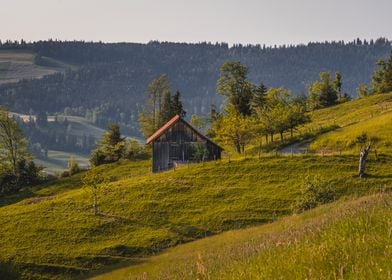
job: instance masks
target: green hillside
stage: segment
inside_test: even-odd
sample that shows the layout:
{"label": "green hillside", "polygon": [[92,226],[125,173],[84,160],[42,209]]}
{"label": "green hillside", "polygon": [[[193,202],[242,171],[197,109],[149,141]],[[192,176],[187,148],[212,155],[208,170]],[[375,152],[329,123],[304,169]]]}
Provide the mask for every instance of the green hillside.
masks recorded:
{"label": "green hillside", "polygon": [[359,150],[359,146],[356,142],[356,138],[365,132],[372,141],[379,152],[392,152],[392,93],[389,94],[381,94],[359,99],[336,106],[320,110],[316,110],[310,115],[312,122],[301,129],[301,133],[313,132],[324,128],[335,127],[332,131],[318,136],[310,146],[310,150],[318,151],[322,149],[326,149],[332,152],[337,152],[342,151],[355,153]]}
{"label": "green hillside", "polygon": [[162,254],[130,267],[117,270],[94,278],[98,280],[109,279],[390,279],[392,271],[392,246],[391,233],[392,213],[391,208],[392,198],[390,194],[381,193],[376,195],[369,196],[352,201],[342,201],[324,206],[300,215],[295,215],[281,219],[273,223],[253,228],[231,231],[171,249]]}
{"label": "green hillside", "polygon": [[[357,137],[365,133],[373,143],[373,147],[380,153],[388,153],[392,152],[392,130],[390,126],[392,115],[392,93],[386,94],[377,94],[343,103],[338,105],[317,110],[307,113],[310,122],[296,128],[292,138],[289,131],[284,133],[284,141],[280,142],[280,135],[276,134],[274,139],[279,139],[272,143],[266,144],[262,136],[254,139],[248,147],[248,153],[255,155],[259,152],[260,141],[262,141],[264,151],[268,151],[277,150],[281,153],[285,154],[309,152],[320,154],[339,154],[344,153],[349,154],[358,153],[362,145],[357,142]],[[229,147],[226,149],[232,152],[233,148]]]}
{"label": "green hillside", "polygon": [[56,277],[62,279],[107,266],[122,263],[141,262],[145,256],[153,254],[165,248],[224,231],[273,221],[277,218],[292,213],[292,206],[299,197],[303,177],[309,172],[320,175],[323,182],[335,186],[335,196],[368,194],[383,188],[387,189],[391,188],[389,173],[391,166],[391,157],[385,157],[380,161],[371,161],[368,172],[373,175],[364,181],[352,176],[356,173],[356,157],[347,156],[337,157],[299,157],[264,158],[260,161],[256,160],[211,163],[196,165],[158,174],[149,174],[149,161],[102,166],[114,180],[101,196],[101,215],[94,218],[87,193],[80,187],[79,176],[66,179],[37,189],[18,203],[3,202],[0,210],[1,232],[0,230],[1,261],[11,260],[20,266],[24,272],[35,277]]}
{"label": "green hillside", "polygon": [[[274,278],[290,275],[298,259],[302,269],[297,269],[298,278],[331,278],[346,275],[353,278],[358,275],[368,275],[381,268],[380,276],[390,273],[388,260],[391,253],[387,237],[391,232],[383,230],[391,225],[390,196],[377,196],[351,201],[381,191],[387,193],[392,189],[392,158],[387,142],[391,127],[378,128],[389,109],[380,110],[380,104],[389,104],[392,95],[381,95],[346,103],[332,108],[313,112],[313,123],[306,125],[315,129],[333,124],[340,125],[342,130],[374,120],[375,124],[368,129],[378,129],[379,142],[377,148],[382,152],[376,157],[373,153],[369,156],[366,179],[357,178],[358,158],[357,151],[323,157],[314,155],[274,156],[263,155],[260,159],[252,157],[246,159],[228,160],[185,166],[157,174],[151,174],[151,161],[124,161],[98,167],[112,182],[100,192],[99,202],[101,214],[93,216],[91,197],[81,185],[81,174],[49,182],[10,196],[0,196],[0,270],[15,270],[25,279],[67,279],[91,276],[114,271],[106,276],[115,278],[146,272],[149,278],[176,278],[224,279],[231,278],[248,279],[259,273]],[[338,202],[304,214],[291,217],[299,200],[304,198],[303,188],[309,175],[317,185],[327,187],[332,198]],[[267,224],[261,227],[226,233],[184,246],[180,244],[229,231]],[[367,258],[374,262],[360,270]],[[165,266],[165,258],[178,266]],[[373,213],[369,221],[364,213]],[[167,252],[162,251],[175,246],[179,247]],[[316,138],[316,143],[329,133]],[[151,257],[159,253],[163,256]],[[255,248],[246,244],[255,244]]]}

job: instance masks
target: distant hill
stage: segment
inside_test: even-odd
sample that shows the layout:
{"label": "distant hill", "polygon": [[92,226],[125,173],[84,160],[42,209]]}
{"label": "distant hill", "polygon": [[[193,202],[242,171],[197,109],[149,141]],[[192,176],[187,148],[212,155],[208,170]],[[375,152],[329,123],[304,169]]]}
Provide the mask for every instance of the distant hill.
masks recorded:
{"label": "distant hill", "polygon": [[[144,92],[149,82],[158,75],[163,73],[168,74],[173,90],[181,90],[187,115],[197,114],[208,114],[211,104],[221,105],[223,99],[217,95],[215,89],[220,67],[226,60],[239,60],[250,67],[249,79],[257,83],[263,82],[268,86],[283,86],[298,94],[306,91],[306,85],[317,78],[320,71],[340,71],[343,76],[343,90],[352,96],[356,96],[356,89],[359,83],[369,83],[376,61],[389,55],[392,49],[391,42],[385,39],[379,39],[375,41],[367,41],[310,43],[306,45],[270,47],[255,45],[235,45],[231,47],[224,43],[218,44],[201,43],[197,44],[158,42],[151,42],[147,44],[125,43],[102,43],[43,41],[32,43],[19,43],[5,42],[0,45],[0,49],[9,52],[29,52],[35,55],[33,68],[54,72],[53,67],[67,70],[48,75],[41,79],[21,80],[16,83],[0,85],[0,104],[8,106],[14,111],[21,113],[43,111],[53,113],[68,111],[73,115],[91,118],[97,126],[103,127],[109,122],[119,122],[124,130],[131,135],[138,135],[137,116],[144,103]],[[3,78],[6,70],[1,71]],[[43,76],[30,74],[31,77]]]}
{"label": "distant hill", "polygon": [[50,58],[43,58],[43,61],[47,61],[46,66],[42,65],[38,65],[36,59],[36,54],[33,52],[25,50],[0,50],[0,84],[13,83],[17,82],[24,79],[35,79],[39,78],[59,72],[63,72],[66,68],[70,68],[71,66],[60,62]]}

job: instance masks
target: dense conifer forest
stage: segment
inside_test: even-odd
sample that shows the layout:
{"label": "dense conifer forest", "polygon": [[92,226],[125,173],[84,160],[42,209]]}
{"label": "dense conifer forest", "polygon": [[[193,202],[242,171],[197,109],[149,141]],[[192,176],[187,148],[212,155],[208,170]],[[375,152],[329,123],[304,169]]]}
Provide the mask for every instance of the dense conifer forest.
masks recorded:
{"label": "dense conifer forest", "polygon": [[0,85],[0,103],[19,113],[31,113],[36,114],[44,112],[48,114],[62,113],[85,117],[98,126],[105,127],[110,122],[115,122],[120,124],[124,132],[134,135],[140,135],[137,123],[138,115],[142,108],[146,97],[144,93],[150,81],[163,73],[168,75],[173,90],[179,90],[189,117],[194,114],[205,115],[209,113],[212,104],[222,106],[223,97],[216,94],[216,82],[219,76],[219,68],[227,60],[237,60],[249,67],[249,80],[257,84],[262,82],[268,87],[277,87],[282,86],[292,91],[296,95],[306,93],[308,84],[317,79],[321,70],[342,73],[343,91],[356,98],[359,84],[370,84],[370,78],[376,66],[375,61],[388,56],[391,50],[391,42],[385,39],[366,41],[358,39],[351,42],[327,42],[302,45],[265,46],[261,45],[230,45],[223,43],[201,43],[197,44],[158,42],[153,41],[147,44],[127,43],[112,43],[72,41],[67,42],[51,40],[30,43],[23,40],[19,42],[7,41],[0,43],[0,50],[30,51],[35,54],[35,65],[53,66],[54,61],[60,61],[73,66],[65,71],[47,76],[41,79],[21,80],[16,83]]}

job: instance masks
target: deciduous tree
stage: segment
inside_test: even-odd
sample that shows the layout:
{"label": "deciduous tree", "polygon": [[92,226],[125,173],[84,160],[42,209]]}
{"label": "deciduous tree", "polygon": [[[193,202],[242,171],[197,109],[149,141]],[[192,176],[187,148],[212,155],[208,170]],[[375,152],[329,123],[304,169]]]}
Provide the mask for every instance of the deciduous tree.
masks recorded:
{"label": "deciduous tree", "polygon": [[249,116],[251,113],[250,103],[255,88],[253,84],[247,81],[247,77],[248,69],[245,65],[243,65],[238,61],[231,61],[223,64],[220,69],[220,76],[217,83],[217,93],[226,96],[228,101],[229,105],[233,107],[236,112],[245,116]]}
{"label": "deciduous tree", "polygon": [[378,69],[376,69],[372,77],[372,92],[377,94],[380,93],[387,93],[392,92],[392,51],[390,57],[386,60],[381,60],[377,61]]}

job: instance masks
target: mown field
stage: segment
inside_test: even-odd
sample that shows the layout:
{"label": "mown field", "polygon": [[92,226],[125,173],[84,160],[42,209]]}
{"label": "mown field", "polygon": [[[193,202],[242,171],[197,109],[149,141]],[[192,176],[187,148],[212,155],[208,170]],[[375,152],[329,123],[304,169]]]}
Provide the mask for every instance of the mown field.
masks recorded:
{"label": "mown field", "polygon": [[292,214],[293,206],[300,197],[304,176],[310,173],[319,175],[322,182],[333,185],[336,198],[344,196],[359,196],[391,188],[391,177],[392,157],[383,156],[377,161],[371,156],[369,164],[369,176],[365,181],[356,178],[357,156],[296,156],[292,157],[267,157],[260,160],[254,159],[216,162],[187,166],[172,171],[151,175],[149,161],[127,162],[101,167],[112,179],[112,183],[103,190],[100,199],[101,215],[93,216],[90,197],[80,185],[80,175],[41,186],[18,196],[0,199],[0,261],[11,261],[19,267],[26,278],[41,279],[50,278],[65,279],[88,274],[95,271],[103,271],[121,265],[143,262],[145,258],[173,246],[226,231],[272,222],[280,217]]}
{"label": "mown field", "polygon": [[63,70],[72,66],[49,58],[45,58],[48,66],[38,65],[34,63],[35,54],[31,52],[23,51],[14,51],[0,50],[0,84],[15,82],[24,79],[40,78],[46,75],[49,75]]}

